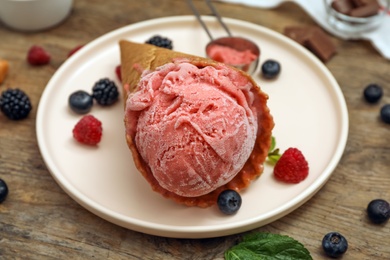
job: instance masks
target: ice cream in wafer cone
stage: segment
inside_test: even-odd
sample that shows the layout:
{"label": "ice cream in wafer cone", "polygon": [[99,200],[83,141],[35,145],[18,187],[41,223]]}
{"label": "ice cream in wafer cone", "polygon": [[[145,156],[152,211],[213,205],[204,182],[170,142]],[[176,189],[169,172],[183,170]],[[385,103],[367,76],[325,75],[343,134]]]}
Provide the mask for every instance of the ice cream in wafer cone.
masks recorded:
{"label": "ice cream in wafer cone", "polygon": [[271,140],[271,133],[274,123],[267,106],[268,96],[262,92],[250,76],[244,72],[209,59],[177,52],[147,44],[140,44],[122,40],[120,44],[122,76],[122,82],[124,87],[126,139],[136,166],[155,191],[179,203],[189,206],[207,207],[216,203],[219,193],[227,189],[242,190],[263,173],[263,164],[267,156]]}

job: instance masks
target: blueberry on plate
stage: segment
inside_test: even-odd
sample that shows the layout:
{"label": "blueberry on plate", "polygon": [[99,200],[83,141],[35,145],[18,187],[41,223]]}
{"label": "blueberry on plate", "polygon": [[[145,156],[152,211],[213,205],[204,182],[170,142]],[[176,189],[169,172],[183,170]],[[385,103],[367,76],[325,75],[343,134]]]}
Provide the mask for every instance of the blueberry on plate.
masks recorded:
{"label": "blueberry on plate", "polygon": [[8,189],[7,185],[4,180],[0,179],[0,203],[2,203],[4,201],[8,194]]}
{"label": "blueberry on plate", "polygon": [[375,103],[379,101],[383,94],[383,92],[382,87],[376,84],[369,84],[364,90],[363,94],[366,101],[370,103]]}
{"label": "blueberry on plate", "polygon": [[275,60],[270,59],[268,60],[267,60],[262,64],[261,69],[262,73],[265,78],[270,79],[276,78],[279,74],[281,70],[281,66],[279,62]]}
{"label": "blueberry on plate", "polygon": [[367,207],[367,213],[369,218],[373,223],[377,224],[381,224],[389,220],[390,216],[390,204],[386,201],[382,199],[375,199],[370,202]]}
{"label": "blueberry on plate", "polygon": [[337,232],[331,232],[327,234],[323,238],[322,242],[322,246],[325,253],[330,257],[335,258],[339,257],[345,253],[347,251],[348,247],[348,243],[344,236]]}
{"label": "blueberry on plate", "polygon": [[93,98],[90,94],[85,91],[81,90],[72,93],[69,97],[68,102],[70,107],[75,113],[80,114],[84,114],[88,113],[91,109],[93,104]]}
{"label": "blueberry on plate", "polygon": [[239,193],[233,190],[223,190],[219,195],[217,200],[217,204],[221,212],[225,214],[230,215],[234,214],[238,211],[241,206],[242,201],[241,197]]}
{"label": "blueberry on plate", "polygon": [[380,118],[381,116],[382,121],[388,124],[390,124],[390,104],[388,104],[384,105],[381,109],[380,114]]}

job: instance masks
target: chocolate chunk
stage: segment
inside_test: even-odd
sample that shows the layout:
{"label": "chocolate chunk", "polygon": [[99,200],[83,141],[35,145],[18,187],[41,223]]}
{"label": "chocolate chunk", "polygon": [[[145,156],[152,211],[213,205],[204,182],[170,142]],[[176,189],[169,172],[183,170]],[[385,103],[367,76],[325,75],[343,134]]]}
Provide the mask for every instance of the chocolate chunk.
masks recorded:
{"label": "chocolate chunk", "polygon": [[329,37],[320,27],[316,26],[291,26],[284,29],[284,34],[307,48],[308,49],[324,62],[328,61],[336,52],[336,47]]}
{"label": "chocolate chunk", "polygon": [[360,7],[366,5],[368,5],[374,3],[378,4],[378,9],[379,7],[379,5],[377,1],[378,0],[351,0],[351,1],[355,7]]}
{"label": "chocolate chunk", "polygon": [[338,12],[343,14],[348,15],[350,11],[354,8],[354,5],[353,5],[351,0],[336,0],[332,2],[331,7]]}
{"label": "chocolate chunk", "polygon": [[311,36],[304,44],[309,50],[310,50],[319,58],[324,62],[328,61],[336,52],[336,48],[335,46],[328,36],[321,30],[316,30]]}
{"label": "chocolate chunk", "polygon": [[356,8],[352,9],[349,15],[353,17],[367,17],[375,15],[378,13],[380,7],[376,1],[369,4]]}

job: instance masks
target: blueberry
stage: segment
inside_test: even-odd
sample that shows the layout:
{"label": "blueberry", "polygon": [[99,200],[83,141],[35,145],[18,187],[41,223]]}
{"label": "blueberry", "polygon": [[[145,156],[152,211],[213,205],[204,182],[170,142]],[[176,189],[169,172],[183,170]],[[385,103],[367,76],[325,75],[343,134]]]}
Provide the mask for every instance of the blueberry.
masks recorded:
{"label": "blueberry", "polygon": [[68,102],[71,109],[78,114],[84,114],[88,113],[91,109],[93,104],[93,100],[92,96],[88,93],[82,90],[78,90],[70,95],[69,98]]}
{"label": "blueberry", "polygon": [[225,190],[219,194],[217,201],[218,206],[221,212],[225,213],[223,214],[231,215],[237,212],[241,206],[242,201],[241,197],[239,193],[233,190]]}
{"label": "blueberry", "polygon": [[262,65],[261,70],[264,77],[268,79],[272,79],[278,76],[281,70],[281,66],[279,62],[274,60],[266,60]]}
{"label": "blueberry", "polygon": [[0,180],[0,203],[2,203],[4,201],[8,194],[8,188],[5,182],[1,178]]}
{"label": "blueberry", "polygon": [[379,101],[383,94],[383,92],[382,87],[376,84],[369,84],[364,90],[363,94],[366,101],[370,103],[375,103]]}
{"label": "blueberry", "polygon": [[390,104],[387,104],[383,106],[380,111],[380,116],[382,120],[383,121],[388,124],[390,124]]}
{"label": "blueberry", "polygon": [[390,204],[386,201],[382,199],[375,199],[370,202],[367,207],[367,213],[369,218],[373,223],[377,224],[381,224],[389,220],[390,216]]}
{"label": "blueberry", "polygon": [[324,250],[325,253],[330,257],[336,258],[341,256],[342,255],[347,251],[348,247],[348,243],[344,236],[337,232],[331,232],[327,234],[323,238],[322,242],[322,246]]}

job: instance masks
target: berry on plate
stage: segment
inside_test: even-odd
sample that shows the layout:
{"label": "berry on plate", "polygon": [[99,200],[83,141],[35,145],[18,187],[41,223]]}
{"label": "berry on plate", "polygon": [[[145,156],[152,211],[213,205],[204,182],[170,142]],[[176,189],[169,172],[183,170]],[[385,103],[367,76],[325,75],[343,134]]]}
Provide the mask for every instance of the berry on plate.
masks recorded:
{"label": "berry on plate", "polygon": [[115,72],[120,82],[121,80],[122,82],[121,69],[121,65],[117,65],[115,68]]}
{"label": "berry on plate", "polygon": [[388,221],[390,217],[390,204],[386,201],[382,199],[375,199],[370,202],[367,207],[367,213],[369,218],[372,222],[376,224],[380,224],[384,223]]}
{"label": "berry on plate", "polygon": [[102,123],[96,118],[92,115],[86,115],[81,118],[78,122],[73,129],[73,137],[79,142],[83,144],[92,145],[96,145],[100,142],[102,135]]}
{"label": "berry on plate", "polygon": [[156,35],[145,41],[145,43],[155,45],[155,46],[164,48],[173,50],[172,40],[169,39],[165,37],[163,37],[159,35]]}
{"label": "berry on plate", "polygon": [[101,79],[95,83],[92,89],[92,94],[93,98],[97,101],[97,103],[103,106],[106,106],[114,104],[118,99],[119,98],[119,94],[118,89],[114,81],[111,80],[107,78],[102,78],[104,79]]}
{"label": "berry on plate", "polygon": [[34,45],[29,50],[27,56],[27,60],[29,64],[34,66],[45,65],[49,63],[51,58],[49,53],[44,49],[40,46]]}
{"label": "berry on plate", "polygon": [[279,74],[281,70],[281,66],[279,62],[275,60],[273,60],[269,59],[271,60],[267,60],[262,64],[261,68],[262,74],[265,78],[270,79],[276,78]]}
{"label": "berry on plate", "polygon": [[345,253],[347,251],[348,247],[348,243],[344,236],[337,232],[331,232],[327,234],[323,238],[322,242],[322,246],[325,253],[330,257],[335,258],[339,257]]}
{"label": "berry on plate", "polygon": [[237,212],[241,206],[242,202],[242,200],[240,194],[234,190],[223,190],[219,195],[217,199],[217,205],[221,212],[227,215],[231,215]]}
{"label": "berry on plate", "polygon": [[274,170],[274,174],[275,178],[281,181],[288,183],[298,183],[302,181],[307,177],[309,172],[309,168],[308,163],[300,150],[296,148],[288,148],[281,156],[275,165]]}
{"label": "berry on plate", "polygon": [[68,102],[70,107],[75,113],[80,114],[84,114],[88,113],[91,109],[93,105],[93,99],[91,95],[85,91],[81,90],[80,90],[73,92],[69,97]]}
{"label": "berry on plate", "polygon": [[0,97],[0,109],[9,119],[14,120],[18,120],[26,118],[29,114],[32,108],[31,103],[29,98],[22,90],[18,89],[8,89],[3,91]]}

